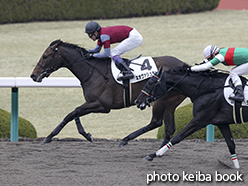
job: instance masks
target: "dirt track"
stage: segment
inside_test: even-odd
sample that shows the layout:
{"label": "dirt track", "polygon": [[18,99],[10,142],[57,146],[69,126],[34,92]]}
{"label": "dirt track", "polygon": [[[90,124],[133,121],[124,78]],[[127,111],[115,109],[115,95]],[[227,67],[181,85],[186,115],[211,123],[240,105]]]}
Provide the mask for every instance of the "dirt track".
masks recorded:
{"label": "dirt track", "polygon": [[[82,141],[55,141],[46,145],[42,145],[41,142],[0,142],[1,151],[0,156],[0,186],[12,185],[39,186],[48,186],[53,185],[66,186],[70,185],[105,186],[115,185],[120,186],[136,185],[138,186],[147,185],[147,174],[150,180],[154,172],[165,179],[164,174],[177,174],[180,179],[177,183],[176,181],[166,182],[158,181],[150,183],[150,185],[209,185],[230,185],[232,182],[216,182],[215,177],[215,171],[222,175],[226,174],[231,175],[242,174],[243,182],[235,182],[235,185],[247,185],[248,176],[248,157],[247,142],[236,142],[236,148],[241,168],[238,170],[227,167],[232,165],[231,159],[225,142],[219,142],[209,143],[202,141],[194,142],[184,141],[179,144],[174,146],[161,158],[155,158],[152,162],[148,162],[142,159],[147,155],[156,151],[160,145],[161,141],[151,140],[146,141],[142,140],[130,142],[126,147],[118,148],[119,141],[100,140],[93,143]],[[207,177],[211,175],[211,182],[204,182],[183,180],[183,173],[196,175],[200,173]],[[225,165],[217,161],[221,160]]]}

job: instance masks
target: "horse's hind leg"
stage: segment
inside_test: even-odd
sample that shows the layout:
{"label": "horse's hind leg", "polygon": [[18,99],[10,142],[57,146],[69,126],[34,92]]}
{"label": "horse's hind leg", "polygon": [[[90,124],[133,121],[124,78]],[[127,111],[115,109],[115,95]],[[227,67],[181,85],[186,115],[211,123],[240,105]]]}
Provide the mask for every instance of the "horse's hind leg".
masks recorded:
{"label": "horse's hind leg", "polygon": [[239,168],[240,168],[238,160],[236,155],[235,148],[235,144],[233,140],[232,133],[231,133],[229,125],[218,125],[218,127],[220,130],[222,134],[225,139],[226,142],[229,149],[229,151],[231,154],[232,160],[234,164],[234,167],[238,169]]}

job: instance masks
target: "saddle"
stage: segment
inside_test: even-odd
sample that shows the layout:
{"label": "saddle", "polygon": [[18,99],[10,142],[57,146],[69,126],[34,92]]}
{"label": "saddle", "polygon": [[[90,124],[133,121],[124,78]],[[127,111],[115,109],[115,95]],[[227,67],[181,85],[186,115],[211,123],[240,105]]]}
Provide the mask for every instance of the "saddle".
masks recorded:
{"label": "saddle", "polygon": [[124,101],[125,105],[123,106],[127,107],[131,106],[132,95],[131,94],[131,84],[139,82],[149,78],[153,76],[153,74],[157,72],[158,70],[156,65],[154,61],[151,56],[145,57],[141,57],[141,55],[139,55],[139,56],[135,58],[130,60],[128,59],[123,59],[132,71],[134,75],[134,78],[121,81],[118,80],[119,73],[121,73],[120,69],[112,59],[111,66],[112,75],[117,83],[123,85],[124,92],[123,97],[124,95]]}

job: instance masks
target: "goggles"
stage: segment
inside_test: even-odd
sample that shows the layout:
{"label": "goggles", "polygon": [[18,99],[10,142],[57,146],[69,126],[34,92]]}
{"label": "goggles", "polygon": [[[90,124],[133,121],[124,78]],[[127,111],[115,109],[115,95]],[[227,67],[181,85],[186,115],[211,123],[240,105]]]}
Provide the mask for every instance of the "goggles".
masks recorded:
{"label": "goggles", "polygon": [[94,31],[93,33],[88,33],[89,38],[90,38],[94,35]]}

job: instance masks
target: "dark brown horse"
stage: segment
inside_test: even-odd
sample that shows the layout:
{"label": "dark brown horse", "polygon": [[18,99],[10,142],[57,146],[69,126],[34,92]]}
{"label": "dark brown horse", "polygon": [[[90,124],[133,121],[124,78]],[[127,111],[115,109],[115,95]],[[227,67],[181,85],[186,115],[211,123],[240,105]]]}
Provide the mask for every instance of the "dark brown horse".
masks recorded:
{"label": "dark brown horse", "polygon": [[[79,132],[81,134],[88,140],[92,142],[92,138],[90,134],[85,132],[80,122],[79,117],[92,113],[109,113],[111,109],[120,109],[124,108],[123,91],[123,87],[114,80],[111,71],[111,58],[104,58],[100,59],[94,58],[87,60],[85,58],[86,50],[77,45],[63,42],[61,40],[57,40],[52,42],[42,55],[37,65],[32,72],[31,77],[35,82],[41,82],[44,77],[48,77],[51,73],[62,67],[66,67],[80,80],[86,102],[67,115],[63,120],[45,139],[42,143],[47,143],[51,142],[53,137],[58,134],[67,123],[75,119],[76,124]],[[134,132],[127,136],[121,141],[119,146],[123,146],[127,144],[129,140],[131,140],[141,135],[162,125],[162,121],[164,121],[166,134],[162,145],[166,144],[171,138],[175,130],[174,113],[175,109],[186,97],[174,91],[172,91],[161,99],[155,102],[153,108],[153,115],[150,124]],[[153,58],[158,68],[163,65],[163,69],[169,69],[175,66],[179,66],[184,63],[175,57],[167,56],[157,57]],[[132,84],[132,96],[131,105],[134,105],[134,101],[147,81],[147,79],[138,83]]]}
{"label": "dark brown horse", "polygon": [[[177,91],[190,98],[193,104],[193,118],[183,130],[174,137],[165,145],[156,152],[145,157],[145,160],[152,161],[156,157],[161,156],[169,149],[173,146],[181,142],[181,141],[195,132],[205,127],[210,123],[218,127],[226,141],[235,168],[240,168],[236,153],[236,149],[232,134],[229,125],[236,122],[236,118],[234,112],[234,107],[227,102],[225,98],[223,89],[228,88],[225,84],[228,74],[219,72],[215,70],[209,70],[201,72],[192,72],[189,65],[185,64],[185,65],[166,70],[162,73],[160,70],[152,77],[149,80],[146,84],[135,102],[140,109],[142,105],[142,109],[153,101],[163,97],[166,94],[173,90]],[[248,121],[248,108],[245,106],[239,110],[240,119],[239,123]],[[247,81],[245,78],[240,77],[245,85]]]}

